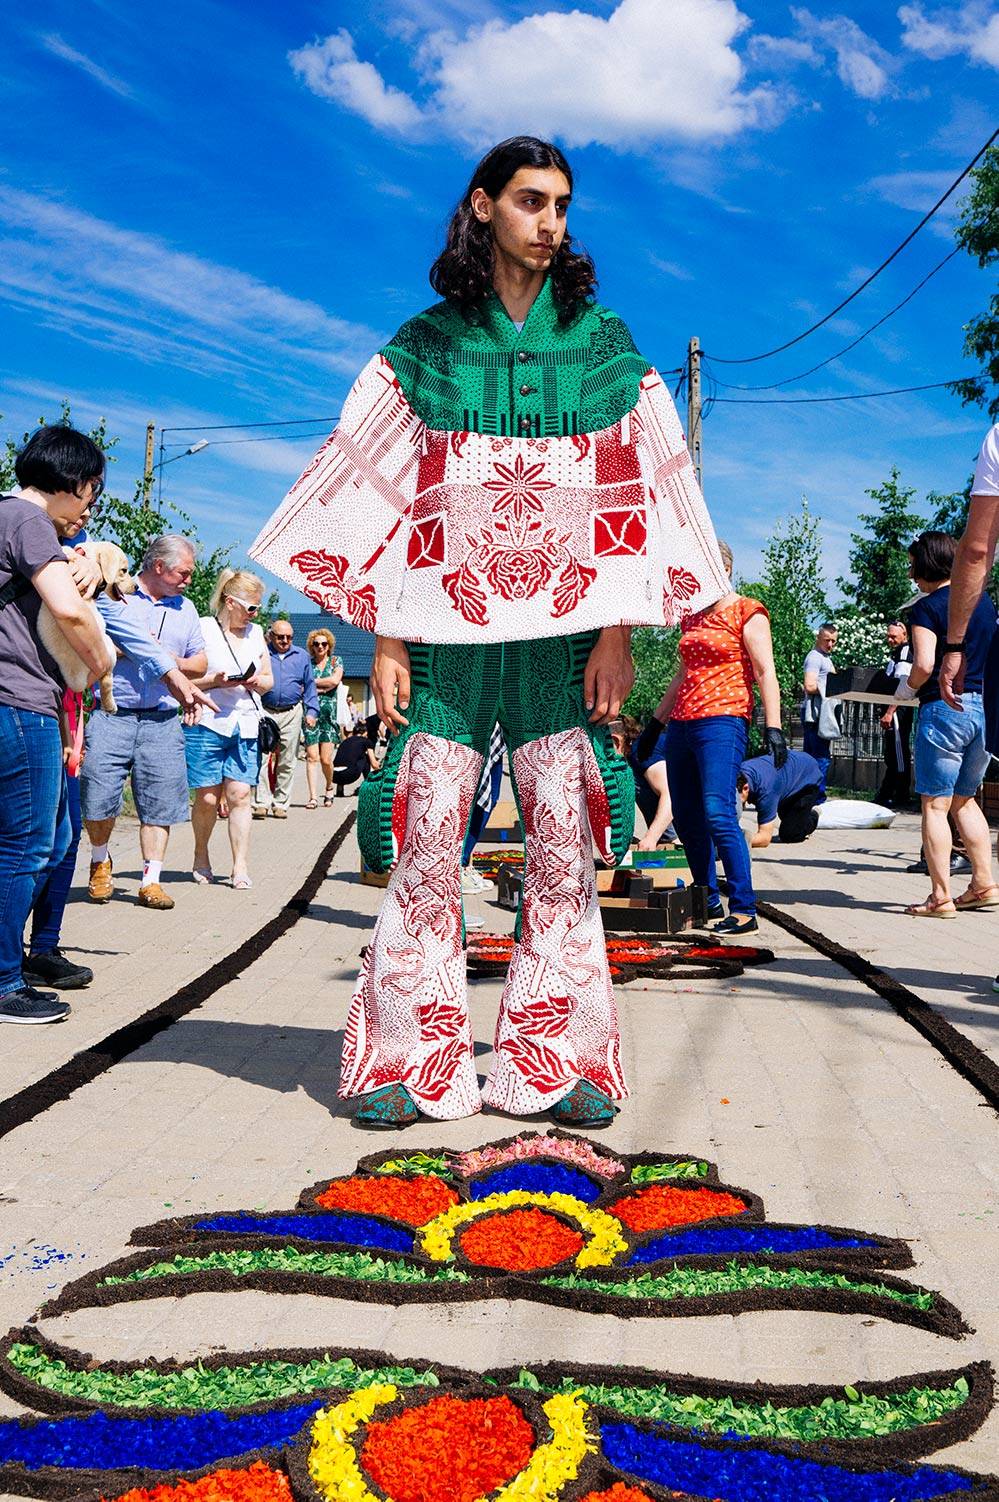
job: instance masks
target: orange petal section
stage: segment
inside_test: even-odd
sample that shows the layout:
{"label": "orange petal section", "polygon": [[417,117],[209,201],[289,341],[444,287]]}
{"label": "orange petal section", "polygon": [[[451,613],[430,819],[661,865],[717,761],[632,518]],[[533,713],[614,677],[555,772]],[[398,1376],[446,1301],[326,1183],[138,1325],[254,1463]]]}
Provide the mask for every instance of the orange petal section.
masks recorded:
{"label": "orange petal section", "polygon": [[394,1218],[415,1227],[422,1226],[459,1201],[459,1196],[453,1188],[433,1174],[410,1179],[395,1176],[375,1177],[351,1177],[333,1181],[317,1198],[316,1203],[326,1209],[340,1209]]}
{"label": "orange petal section", "polygon": [[362,1467],[392,1502],[475,1502],[505,1484],[527,1465],[536,1443],[532,1427],[510,1398],[462,1399],[446,1396],[404,1411],[392,1419],[370,1424],[360,1457]]}
{"label": "orange petal section", "polygon": [[118,1496],[113,1502],[292,1502],[292,1494],[286,1476],[258,1461],[243,1470],[220,1469],[194,1481],[180,1481],[148,1488],[136,1488]]}
{"label": "orange petal section", "polygon": [[477,1266],[515,1271],[525,1271],[550,1267],[581,1251],[585,1243],[582,1236],[557,1218],[538,1209],[530,1208],[485,1216],[474,1222],[460,1236],[461,1249],[468,1261]]}
{"label": "orange petal section", "polygon": [[703,1188],[682,1189],[666,1184],[653,1184],[619,1200],[609,1208],[631,1231],[639,1232],[688,1224],[712,1218],[725,1217],[745,1213],[747,1207],[743,1201],[726,1192]]}

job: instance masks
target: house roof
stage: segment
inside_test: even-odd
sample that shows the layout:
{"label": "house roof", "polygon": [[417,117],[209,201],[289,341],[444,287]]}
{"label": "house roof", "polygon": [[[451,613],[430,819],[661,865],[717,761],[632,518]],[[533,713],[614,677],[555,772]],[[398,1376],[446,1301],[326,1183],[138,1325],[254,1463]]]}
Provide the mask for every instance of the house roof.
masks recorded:
{"label": "house roof", "polygon": [[316,611],[311,612],[289,612],[285,615],[294,628],[296,644],[304,647],[309,631],[321,628],[328,629],[336,639],[336,651],[343,661],[345,678],[369,679],[375,647],[375,636],[327,613]]}

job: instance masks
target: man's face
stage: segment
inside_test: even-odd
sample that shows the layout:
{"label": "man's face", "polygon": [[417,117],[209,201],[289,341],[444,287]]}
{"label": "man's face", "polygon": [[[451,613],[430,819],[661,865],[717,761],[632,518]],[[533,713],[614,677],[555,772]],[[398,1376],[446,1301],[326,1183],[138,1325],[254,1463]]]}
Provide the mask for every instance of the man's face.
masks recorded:
{"label": "man's face", "polygon": [[271,643],[280,654],[286,652],[293,642],[293,628],[286,623],[276,622],[269,632]]}
{"label": "man's face", "polygon": [[480,189],[472,197],[473,209],[481,221],[491,223],[497,253],[532,272],[546,272],[565,235],[567,210],[571,195],[567,179],[559,169],[523,167],[517,171],[494,201]]}
{"label": "man's face", "polygon": [[152,572],[157,592],[161,597],[169,597],[182,594],[190,583],[194,569],[194,558],[193,554],[182,554],[177,564],[167,565],[161,560],[155,561]]}
{"label": "man's face", "polygon": [[823,630],[817,633],[816,644],[819,651],[825,654],[831,654],[837,645],[838,637],[836,632]]}
{"label": "man's face", "polygon": [[749,789],[748,784],[744,786],[738,787],[737,792],[742,805],[744,807],[748,804],[749,798]]}
{"label": "man's face", "polygon": [[895,648],[904,644],[906,637],[904,629],[899,624],[892,624],[887,627],[886,634],[888,643],[891,648]]}

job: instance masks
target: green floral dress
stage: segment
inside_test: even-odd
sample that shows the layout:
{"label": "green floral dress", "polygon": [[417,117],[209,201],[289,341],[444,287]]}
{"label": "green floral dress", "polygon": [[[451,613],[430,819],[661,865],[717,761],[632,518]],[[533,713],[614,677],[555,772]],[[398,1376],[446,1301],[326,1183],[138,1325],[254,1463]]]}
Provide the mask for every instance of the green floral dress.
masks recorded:
{"label": "green floral dress", "polygon": [[[338,744],[340,740],[340,730],[337,717],[337,689],[327,690],[319,690],[319,715],[317,723],[314,727],[304,726],[304,739],[307,746],[328,742]],[[313,676],[317,678],[332,676],[338,668],[342,670],[343,662],[338,655],[319,664],[312,662]]]}

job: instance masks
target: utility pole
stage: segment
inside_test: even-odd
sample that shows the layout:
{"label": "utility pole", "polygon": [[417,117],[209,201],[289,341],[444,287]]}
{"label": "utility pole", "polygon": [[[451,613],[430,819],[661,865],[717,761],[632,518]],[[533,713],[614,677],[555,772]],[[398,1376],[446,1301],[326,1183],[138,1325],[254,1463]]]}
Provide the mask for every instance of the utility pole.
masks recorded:
{"label": "utility pole", "polygon": [[146,432],[146,439],[143,490],[143,507],[148,508],[150,504],[150,499],[154,475],[154,468],[153,464],[154,448],[155,422],[148,422]]}
{"label": "utility pole", "polygon": [[698,337],[694,336],[690,340],[688,346],[688,406],[687,439],[698,484],[702,486],[702,420],[701,397],[701,350]]}

